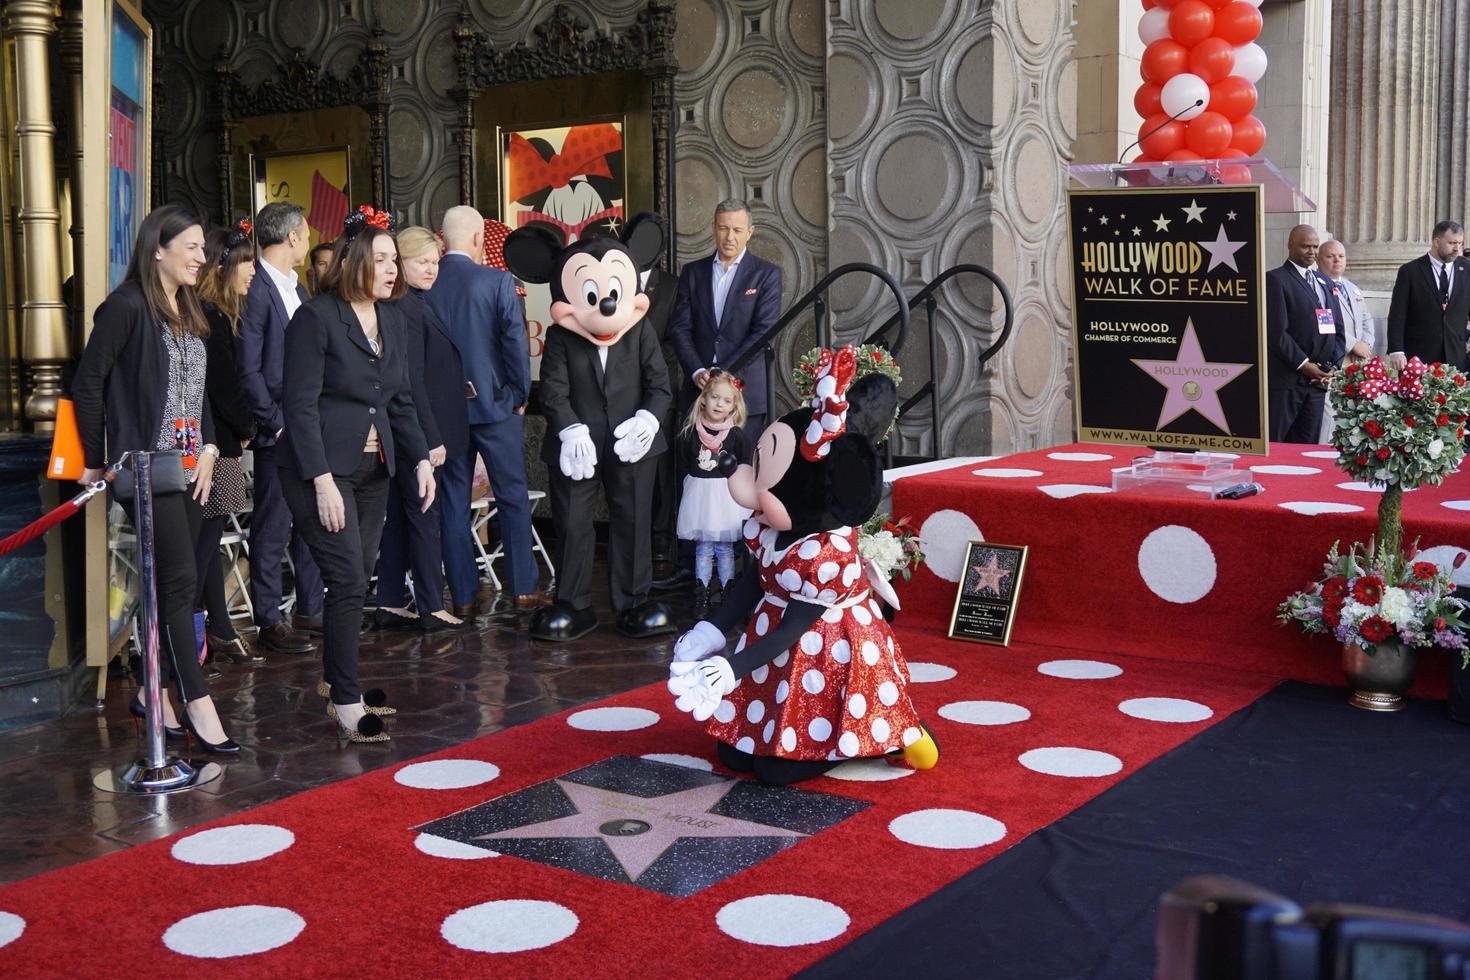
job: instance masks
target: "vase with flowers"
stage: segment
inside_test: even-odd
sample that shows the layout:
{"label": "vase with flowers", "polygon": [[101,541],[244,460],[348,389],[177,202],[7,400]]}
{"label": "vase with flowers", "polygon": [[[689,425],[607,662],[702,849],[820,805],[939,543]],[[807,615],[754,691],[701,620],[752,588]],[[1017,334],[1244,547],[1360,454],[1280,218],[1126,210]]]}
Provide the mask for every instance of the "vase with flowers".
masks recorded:
{"label": "vase with flowers", "polygon": [[1418,552],[1417,541],[1406,550],[1403,545],[1402,496],[1406,490],[1442,483],[1464,458],[1464,427],[1470,415],[1470,391],[1465,374],[1441,364],[1425,365],[1415,357],[1394,377],[1378,358],[1361,365],[1350,365],[1334,375],[1329,388],[1336,416],[1331,443],[1339,452],[1339,466],[1353,478],[1383,487],[1378,509],[1378,531],[1366,544],[1354,543],[1343,553],[1335,543],[1316,583],[1286,599],[1278,608],[1278,619],[1308,632],[1328,634],[1342,644],[1344,671],[1353,690],[1352,704],[1375,710],[1397,710],[1414,676],[1419,651],[1430,647],[1450,651],[1463,662],[1470,660],[1465,637],[1464,603],[1454,597],[1453,570],[1412,558]]}

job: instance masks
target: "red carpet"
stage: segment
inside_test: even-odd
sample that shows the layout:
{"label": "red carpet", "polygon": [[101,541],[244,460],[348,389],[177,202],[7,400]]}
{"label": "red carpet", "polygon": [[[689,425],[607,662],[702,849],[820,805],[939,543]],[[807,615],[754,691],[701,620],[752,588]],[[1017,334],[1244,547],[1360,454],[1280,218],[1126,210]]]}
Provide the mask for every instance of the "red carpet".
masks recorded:
{"label": "red carpet", "polygon": [[[1235,501],[1109,493],[1113,468],[1126,466],[1144,449],[1078,444],[995,459],[899,480],[893,488],[893,511],[921,528],[927,560],[907,585],[899,583],[903,625],[947,630],[966,541],[976,537],[1030,548],[1013,637],[1027,641],[1080,649],[1221,664],[1318,683],[1341,683],[1339,648],[1322,638],[1311,639],[1275,625],[1274,610],[1280,601],[1315,578],[1333,541],[1365,540],[1375,531],[1378,494],[1338,470],[1329,447],[1274,444],[1269,458],[1240,458],[1238,468],[1253,467],[1264,494]],[[1405,542],[1417,537],[1442,560],[1469,545],[1470,477],[1470,473],[1404,495]],[[1436,654],[1421,659],[1422,691],[1443,690],[1443,658]]]}
{"label": "red carpet", "polygon": [[[414,763],[302,794],[211,826],[256,825],[223,848],[208,848],[204,828],[0,889],[0,943],[0,972],[4,977],[125,975],[279,977],[391,975],[428,976],[617,976],[715,973],[746,978],[787,975],[814,962],[1076,807],[1265,692],[1274,679],[1237,670],[1114,655],[1078,663],[1075,654],[1024,644],[1002,649],[943,640],[909,629],[901,637],[917,678],[949,678],[913,685],[914,700],[944,749],[939,768],[883,782],[818,779],[801,788],[867,801],[873,806],[741,873],[683,899],[506,856],[461,860],[419,851],[411,828],[611,756],[672,752],[710,760],[713,746],[657,684],[602,703],[595,716],[582,709],[473,741],[428,759],[480,761],[446,768],[479,783],[454,789],[415,788],[394,778],[443,776],[445,768]],[[587,719],[609,719],[652,712],[659,718],[647,727],[625,732],[583,731]],[[502,946],[544,946],[517,952],[472,952],[460,946]],[[256,909],[197,918],[201,913],[242,906]],[[1034,578],[1027,591],[1038,604],[1046,598]],[[392,727],[409,731],[413,717],[400,715]],[[204,860],[253,860],[211,866],[186,861]],[[1089,680],[1055,675],[1110,674]]]}

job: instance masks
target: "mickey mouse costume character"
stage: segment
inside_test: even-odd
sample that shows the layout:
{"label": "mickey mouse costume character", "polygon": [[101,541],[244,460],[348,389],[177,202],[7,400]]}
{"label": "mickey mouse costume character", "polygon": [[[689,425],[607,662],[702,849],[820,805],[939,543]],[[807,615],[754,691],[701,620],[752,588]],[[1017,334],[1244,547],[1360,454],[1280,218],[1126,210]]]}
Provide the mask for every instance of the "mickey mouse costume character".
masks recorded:
{"label": "mickey mouse costume character", "polygon": [[[677,641],[669,685],[679,708],[692,713],[718,741],[718,759],[731,770],[754,773],[763,783],[785,784],[818,776],[845,759],[898,755],[914,769],[928,769],[937,763],[939,749],[909,700],[907,663],[866,579],[857,546],[859,526],[875,512],[881,496],[883,472],[873,437],[886,431],[894,416],[898,395],[891,379],[876,373],[853,382],[857,356],[851,346],[821,352],[812,407],[798,409],[769,425],[758,439],[753,466],[738,466],[729,478],[732,496],[755,511],[743,530],[753,558],[712,619],[699,623]],[[748,623],[731,656],[725,657],[726,632],[745,618]]]}
{"label": "mickey mouse costume character", "polygon": [[669,380],[658,338],[645,316],[651,301],[640,289],[640,271],[651,268],[664,248],[664,231],[657,215],[641,214],[628,223],[623,239],[590,236],[566,247],[561,229],[546,222],[532,222],[508,235],[503,249],[509,271],[527,282],[550,284],[552,329],[547,331],[540,372],[541,403],[549,425],[542,456],[550,471],[552,512],[559,531],[557,601],[537,612],[529,626],[532,638],[566,642],[586,634],[598,625],[590,591],[595,542],[592,515],[597,477],[604,488],[609,510],[608,558],[611,595],[621,633],[639,639],[675,631],[670,611],[663,603],[647,598],[651,584],[651,501],[657,456],[667,450],[660,423],[671,403]]}

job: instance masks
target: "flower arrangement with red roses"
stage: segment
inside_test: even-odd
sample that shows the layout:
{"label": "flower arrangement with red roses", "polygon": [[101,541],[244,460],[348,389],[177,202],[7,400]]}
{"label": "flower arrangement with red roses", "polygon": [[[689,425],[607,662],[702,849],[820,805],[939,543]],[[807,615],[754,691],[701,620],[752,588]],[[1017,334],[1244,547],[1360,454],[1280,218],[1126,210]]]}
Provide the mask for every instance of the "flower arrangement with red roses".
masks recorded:
{"label": "flower arrangement with red roses", "polygon": [[918,531],[907,517],[894,519],[880,512],[868,520],[860,529],[858,550],[861,557],[872,562],[890,579],[896,571],[901,574],[906,582],[924,558]]}
{"label": "flower arrangement with red roses", "polygon": [[[1464,634],[1466,604],[1455,598],[1451,572],[1430,561],[1407,561],[1400,555],[1378,553],[1370,545],[1353,544],[1344,555],[1334,544],[1318,581],[1308,588],[1294,594],[1278,607],[1278,620],[1284,625],[1294,623],[1304,632],[1328,634],[1343,644],[1354,644],[1370,652],[1385,643],[1399,643],[1411,647],[1433,647],[1459,652],[1470,666],[1470,650]],[[1463,553],[1454,565],[1456,569],[1464,559]]]}

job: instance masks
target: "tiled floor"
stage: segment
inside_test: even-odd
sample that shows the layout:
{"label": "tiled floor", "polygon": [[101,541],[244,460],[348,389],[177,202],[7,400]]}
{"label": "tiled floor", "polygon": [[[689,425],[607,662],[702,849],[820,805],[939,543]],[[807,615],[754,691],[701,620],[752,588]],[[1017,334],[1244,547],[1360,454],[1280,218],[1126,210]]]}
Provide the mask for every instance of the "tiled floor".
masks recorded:
{"label": "tiled floor", "polygon": [[[360,669],[363,686],[383,686],[400,713],[387,721],[392,742],[374,745],[340,744],[315,687],[321,672],[317,656],[273,657],[258,669],[221,664],[224,675],[210,684],[228,731],[245,749],[218,781],[186,794],[150,799],[114,796],[93,789],[93,773],[129,762],[143,751],[127,708],[134,689],[129,681],[111,681],[103,711],[81,707],[60,721],[0,734],[0,884],[112,852],[305,790],[399,762],[665,678],[674,637],[653,643],[630,641],[617,634],[604,595],[599,597],[602,627],[586,637],[564,646],[530,641],[523,628],[528,615],[505,611],[480,616],[477,631],[460,633],[365,632]],[[676,594],[656,596],[670,602],[683,622],[691,622],[686,599]]]}

